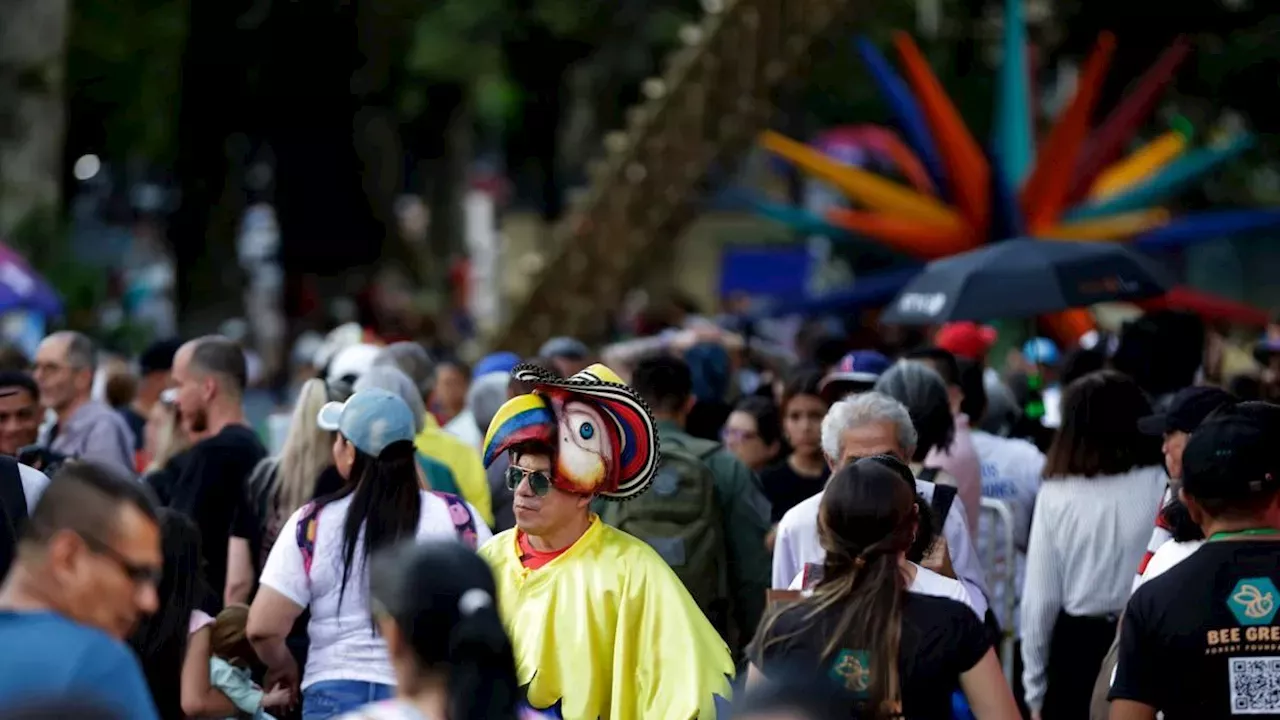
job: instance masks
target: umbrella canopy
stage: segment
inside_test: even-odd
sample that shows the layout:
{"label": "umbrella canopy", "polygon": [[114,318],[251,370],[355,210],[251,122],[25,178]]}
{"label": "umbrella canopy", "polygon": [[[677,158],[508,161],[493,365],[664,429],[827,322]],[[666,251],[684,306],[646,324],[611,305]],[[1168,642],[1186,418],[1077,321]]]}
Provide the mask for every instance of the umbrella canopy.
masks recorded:
{"label": "umbrella canopy", "polygon": [[29,310],[39,313],[47,318],[58,317],[62,312],[62,302],[57,292],[41,277],[35,273],[18,253],[3,243],[0,243],[0,313],[16,310]]}
{"label": "umbrella canopy", "polygon": [[1164,273],[1142,255],[1118,243],[1092,243],[1024,239],[1005,241],[932,262],[901,291],[881,318],[884,323],[925,325],[957,320],[985,320],[1025,317],[1092,305],[1100,302],[1146,298],[1164,294],[1170,285]]}

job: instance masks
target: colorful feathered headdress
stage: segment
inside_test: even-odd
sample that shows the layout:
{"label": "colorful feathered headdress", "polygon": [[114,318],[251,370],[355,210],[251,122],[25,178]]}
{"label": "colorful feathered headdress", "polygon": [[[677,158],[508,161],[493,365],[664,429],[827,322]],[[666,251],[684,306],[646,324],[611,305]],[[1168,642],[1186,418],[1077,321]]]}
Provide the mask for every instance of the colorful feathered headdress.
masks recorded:
{"label": "colorful feathered headdress", "polygon": [[515,379],[533,384],[534,392],[511,399],[498,410],[490,424],[484,446],[484,464],[489,467],[498,455],[523,443],[536,442],[554,449],[552,484],[563,491],[584,494],[596,494],[617,502],[641,495],[651,482],[658,464],[658,437],[652,416],[643,400],[608,367],[597,363],[571,377],[562,379],[534,365],[519,365],[511,372]]}

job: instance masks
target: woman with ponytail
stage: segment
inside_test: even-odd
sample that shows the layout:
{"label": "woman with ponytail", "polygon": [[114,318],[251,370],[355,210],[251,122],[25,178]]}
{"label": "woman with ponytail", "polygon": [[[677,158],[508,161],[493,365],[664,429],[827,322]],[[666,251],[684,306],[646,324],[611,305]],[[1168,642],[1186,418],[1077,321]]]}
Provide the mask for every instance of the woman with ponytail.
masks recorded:
{"label": "woman with ponytail", "polygon": [[379,554],[373,562],[370,578],[372,605],[381,636],[385,638],[397,681],[397,698],[376,703],[344,716],[342,720],[523,720],[543,717],[517,708],[522,694],[517,682],[512,646],[498,614],[495,582],[486,562],[459,542],[434,541],[420,544],[406,543]]}
{"label": "woman with ponytail", "polygon": [[920,516],[913,487],[889,460],[877,457],[858,460],[838,471],[828,483],[820,506],[818,532],[825,555],[822,576],[811,594],[765,619],[750,649],[749,687],[781,669],[801,664],[818,671],[844,689],[861,718],[951,718],[952,693],[961,688],[978,720],[1016,720],[1019,712],[981,621],[970,608],[954,599],[925,594],[921,576],[929,572],[906,559],[919,538]]}
{"label": "woman with ponytail", "polygon": [[403,540],[448,537],[475,547],[491,536],[475,509],[454,495],[421,490],[414,457],[415,417],[402,398],[380,389],[356,391],[345,403],[329,403],[318,413],[319,428],[336,433],[332,459],[346,483],[340,491],[299,508],[285,523],[267,559],[249,617],[247,633],[256,652],[268,668],[267,687],[281,681],[288,687],[299,688],[299,670],[284,641],[291,627],[304,610],[310,609],[308,628],[310,647],[301,681],[302,720],[333,718],[375,700],[390,698],[396,678],[387,657],[387,646],[375,627],[369,599],[368,560],[375,552]]}

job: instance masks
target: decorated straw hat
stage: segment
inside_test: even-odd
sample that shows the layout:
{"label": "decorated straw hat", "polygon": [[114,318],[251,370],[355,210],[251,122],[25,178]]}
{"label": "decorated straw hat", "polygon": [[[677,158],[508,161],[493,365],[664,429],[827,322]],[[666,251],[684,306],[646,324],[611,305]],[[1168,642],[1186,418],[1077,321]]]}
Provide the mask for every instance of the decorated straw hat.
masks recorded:
{"label": "decorated straw hat", "polygon": [[659,445],[655,424],[646,403],[615,373],[603,364],[595,364],[568,378],[561,378],[535,365],[519,365],[512,372],[513,378],[534,385],[534,393],[515,397],[502,406],[492,420],[485,441],[484,462],[489,466],[500,453],[533,440],[555,449],[556,460],[552,481],[558,489],[581,494],[596,494],[613,501],[631,500],[646,490],[657,470]]}

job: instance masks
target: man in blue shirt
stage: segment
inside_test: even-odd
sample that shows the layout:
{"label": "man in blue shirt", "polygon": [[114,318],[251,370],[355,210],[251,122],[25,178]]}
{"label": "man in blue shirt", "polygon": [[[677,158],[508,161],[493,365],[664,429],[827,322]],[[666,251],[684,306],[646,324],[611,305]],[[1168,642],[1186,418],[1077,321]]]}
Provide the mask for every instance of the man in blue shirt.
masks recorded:
{"label": "man in blue shirt", "polygon": [[157,610],[157,586],[163,566],[155,507],[143,484],[121,476],[111,468],[86,461],[72,461],[57,472],[26,525],[16,559],[0,591],[0,703],[0,707],[12,707],[57,697],[74,697],[96,702],[129,718],[147,720],[157,717],[154,704],[136,657],[123,642],[142,617]]}

